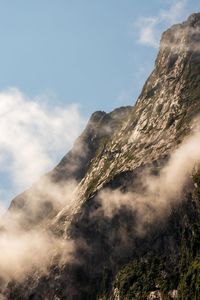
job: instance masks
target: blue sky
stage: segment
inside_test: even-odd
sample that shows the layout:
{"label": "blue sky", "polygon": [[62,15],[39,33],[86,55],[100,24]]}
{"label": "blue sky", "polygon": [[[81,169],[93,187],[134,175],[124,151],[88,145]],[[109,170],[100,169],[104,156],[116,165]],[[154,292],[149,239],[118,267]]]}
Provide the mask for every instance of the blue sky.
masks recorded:
{"label": "blue sky", "polygon": [[[161,32],[173,24],[183,20],[191,13],[200,11],[200,2],[196,0],[143,0],[137,1],[127,0],[17,0],[0,0],[0,34],[1,38],[0,55],[0,114],[4,116],[3,125],[0,124],[0,133],[4,136],[0,142],[0,200],[7,203],[12,196],[27,187],[46,171],[53,167],[71,146],[75,138],[83,128],[88,117],[94,110],[102,110],[109,111],[118,106],[134,104],[145,80],[153,68]],[[30,160],[34,161],[34,166],[29,167]],[[34,167],[38,163],[41,167]],[[30,148],[30,143],[35,146]],[[7,113],[12,110],[12,114]],[[30,180],[26,181],[27,176]]]}

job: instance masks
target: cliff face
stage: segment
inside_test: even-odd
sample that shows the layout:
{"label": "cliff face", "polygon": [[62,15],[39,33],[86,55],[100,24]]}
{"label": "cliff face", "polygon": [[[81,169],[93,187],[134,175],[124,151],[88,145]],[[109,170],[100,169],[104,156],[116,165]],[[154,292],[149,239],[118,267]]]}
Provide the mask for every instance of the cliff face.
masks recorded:
{"label": "cliff face", "polygon": [[145,220],[145,233],[139,234],[136,229],[137,224],[135,211],[131,209],[132,205],[119,205],[115,213],[108,216],[102,208],[102,189],[108,191],[103,198],[105,206],[116,196],[116,191],[120,191],[117,201],[131,194],[145,192],[144,179],[144,171],[157,176],[168,161],[171,154],[189,133],[200,110],[200,14],[194,14],[181,24],[173,26],[162,34],[160,48],[153,72],[149,77],[134,107],[119,108],[110,113],[98,112],[93,114],[85,130],[75,143],[73,148],[62,160],[59,165],[42,180],[47,180],[60,188],[75,181],[73,200],[66,205],[65,201],[56,207],[51,199],[55,196],[49,191],[37,192],[38,210],[32,210],[33,195],[38,188],[37,184],[27,191],[13,200],[10,209],[11,215],[19,211],[23,216],[22,228],[39,226],[52,232],[61,239],[75,241],[74,260],[60,265],[53,260],[44,276],[34,271],[27,280],[19,283],[13,280],[2,292],[7,299],[150,299],[176,299],[199,299],[199,256],[200,252],[199,241],[200,226],[199,203],[199,174],[195,175],[181,195],[182,201],[178,201],[160,218],[156,216],[153,221]]}

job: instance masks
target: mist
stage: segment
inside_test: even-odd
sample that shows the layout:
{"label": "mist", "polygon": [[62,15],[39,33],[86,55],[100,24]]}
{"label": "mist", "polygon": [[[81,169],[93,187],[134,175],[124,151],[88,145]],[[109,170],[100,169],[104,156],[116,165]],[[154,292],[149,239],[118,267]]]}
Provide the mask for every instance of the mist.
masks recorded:
{"label": "mist", "polygon": [[136,227],[134,229],[138,235],[142,235],[146,234],[148,230],[148,226],[152,225],[155,221],[165,219],[171,212],[175,205],[179,204],[180,202],[184,200],[184,187],[191,182],[191,177],[198,168],[200,161],[200,133],[198,129],[193,129],[191,135],[185,138],[179,147],[173,151],[166,165],[160,170],[158,175],[152,175],[150,170],[145,170],[140,176],[140,183],[143,188],[137,189],[136,187],[136,191],[123,192],[119,189],[112,190],[110,189],[105,189],[101,191],[98,197],[98,200],[101,205],[98,212],[102,212],[107,218],[111,218],[118,213],[121,208],[125,208],[132,211],[134,213],[136,220]]}
{"label": "mist", "polygon": [[35,272],[38,274],[47,274],[50,266],[55,260],[58,265],[73,261],[74,246],[74,240],[66,240],[61,237],[56,236],[50,229],[50,225],[53,218],[62,208],[72,204],[75,199],[75,193],[77,186],[76,181],[72,180],[65,182],[65,184],[53,181],[50,176],[44,176],[29,189],[17,197],[6,214],[2,217],[0,225],[0,270],[1,290],[5,287],[7,282],[14,280],[17,282],[21,282],[31,274]]}

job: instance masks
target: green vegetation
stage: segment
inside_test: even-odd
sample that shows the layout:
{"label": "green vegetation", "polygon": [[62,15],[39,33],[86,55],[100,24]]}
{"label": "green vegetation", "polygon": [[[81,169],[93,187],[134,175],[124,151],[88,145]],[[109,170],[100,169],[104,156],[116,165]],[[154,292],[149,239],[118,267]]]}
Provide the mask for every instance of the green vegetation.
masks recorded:
{"label": "green vegetation", "polygon": [[119,291],[121,299],[138,299],[145,300],[150,291],[161,290],[166,299],[171,299],[171,297],[166,295],[169,290],[176,289],[178,283],[177,278],[176,270],[173,270],[169,276],[165,269],[165,262],[167,258],[163,257],[159,257],[149,256],[148,258],[144,258],[136,259],[123,268],[118,274],[116,278],[115,286]]}
{"label": "green vegetation", "polygon": [[184,300],[198,300],[200,296],[200,257],[198,257],[194,259],[188,267],[188,269],[182,276],[179,287],[179,299]]}
{"label": "green vegetation", "polygon": [[192,196],[193,200],[193,207],[188,215],[187,225],[185,227],[183,232],[181,252],[182,257],[181,258],[181,278],[179,286],[179,299],[184,300],[196,300],[200,299],[200,172],[197,172],[193,177],[195,185],[195,189]]}

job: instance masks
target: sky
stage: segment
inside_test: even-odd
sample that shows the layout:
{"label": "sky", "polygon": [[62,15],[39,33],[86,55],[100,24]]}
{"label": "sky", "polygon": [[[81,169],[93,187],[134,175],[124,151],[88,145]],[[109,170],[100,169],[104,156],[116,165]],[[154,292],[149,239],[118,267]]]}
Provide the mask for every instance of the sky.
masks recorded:
{"label": "sky", "polygon": [[138,1],[130,0],[18,0],[0,0],[0,35],[1,39],[0,54],[0,190],[0,206],[8,206],[10,201],[13,197],[27,188],[43,174],[55,166],[72,145],[75,139],[83,129],[91,113],[97,110],[103,110],[108,112],[117,107],[127,105],[133,105],[137,98],[145,81],[152,70],[158,49],[161,33],[173,24],[185,20],[191,13],[200,11],[200,0],[142,0]]}

